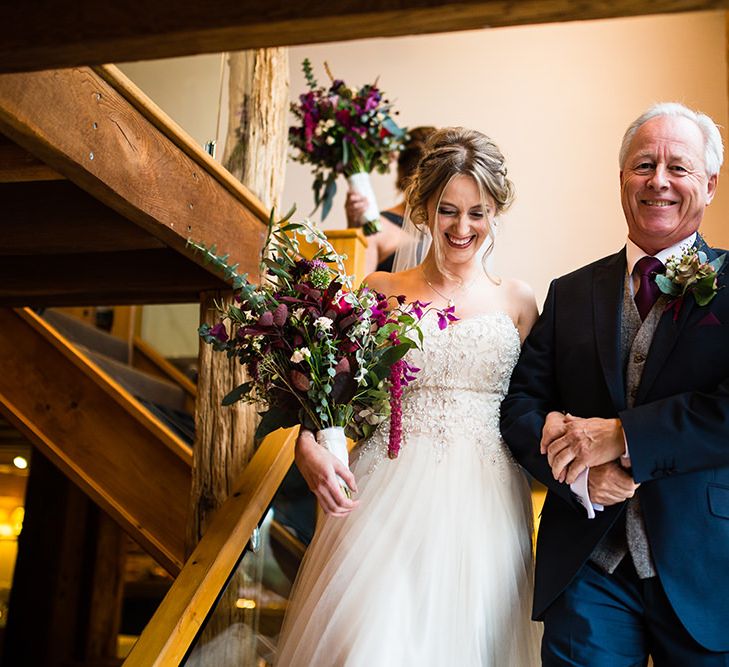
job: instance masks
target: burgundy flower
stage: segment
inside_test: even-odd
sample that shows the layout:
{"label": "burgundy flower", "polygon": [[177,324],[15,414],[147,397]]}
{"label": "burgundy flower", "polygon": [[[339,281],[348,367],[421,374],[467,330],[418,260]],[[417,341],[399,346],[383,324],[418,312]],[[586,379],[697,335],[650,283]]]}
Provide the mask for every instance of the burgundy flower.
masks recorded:
{"label": "burgundy flower", "polygon": [[257,325],[259,327],[269,327],[273,325],[273,313],[269,311],[265,311],[259,318]]}
{"label": "burgundy flower", "polygon": [[405,363],[402,359],[395,362],[390,369],[390,404],[391,408],[390,421],[390,428],[388,448],[388,457],[391,459],[397,458],[401,446],[402,432],[402,400],[403,378],[403,368]]}
{"label": "burgundy flower", "polygon": [[348,301],[346,301],[344,296],[342,296],[332,304],[333,309],[341,316],[346,316],[352,313],[353,307]]}
{"label": "burgundy flower", "polygon": [[339,361],[335,367],[335,374],[346,373],[350,373],[351,369],[350,363],[346,356],[339,360]]}
{"label": "burgundy flower", "polygon": [[349,128],[351,123],[351,114],[349,109],[343,109],[335,112],[335,117],[336,121],[346,128]]}
{"label": "burgundy flower", "polygon": [[288,317],[288,307],[282,303],[275,310],[272,317],[274,325],[278,327],[283,327],[285,324]]}
{"label": "burgundy flower", "polygon": [[209,334],[213,336],[221,342],[227,342],[229,338],[226,328],[223,322],[219,322],[210,329]]}
{"label": "burgundy flower", "polygon": [[298,390],[304,392],[309,390],[311,386],[310,380],[305,374],[298,370],[294,369],[289,371],[289,378],[293,386]]}
{"label": "burgundy flower", "polygon": [[358,343],[354,341],[349,340],[345,340],[340,343],[339,348],[341,352],[346,354],[350,354],[356,351],[360,347]]}

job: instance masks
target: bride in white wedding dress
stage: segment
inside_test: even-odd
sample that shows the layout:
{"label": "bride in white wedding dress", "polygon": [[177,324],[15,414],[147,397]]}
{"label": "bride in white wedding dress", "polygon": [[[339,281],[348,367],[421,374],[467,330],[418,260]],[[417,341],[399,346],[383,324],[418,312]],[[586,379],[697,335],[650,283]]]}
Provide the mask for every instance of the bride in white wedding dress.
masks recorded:
{"label": "bride in white wedding dress", "polygon": [[[408,353],[408,362],[421,369],[403,395],[402,446],[398,459],[387,459],[388,431],[386,422],[354,452],[351,473],[303,430],[297,444],[297,465],[328,515],[321,521],[297,577],[281,635],[277,664],[281,667],[376,667],[389,666],[529,667],[539,664],[539,625],[530,620],[532,589],[531,503],[527,480],[512,458],[499,433],[499,409],[523,340],[538,315],[532,292],[523,282],[490,279],[483,264],[493,245],[494,218],[512,202],[512,189],[499,148],[482,133],[451,127],[436,133],[430,140],[407,195],[413,222],[433,240],[422,263],[401,273],[374,273],[366,280],[373,289],[389,295],[404,294],[409,301],[431,302],[440,308],[453,304],[459,320],[442,330],[432,310],[423,318],[424,348]],[[346,498],[335,475],[339,474],[356,492],[356,501]]]}

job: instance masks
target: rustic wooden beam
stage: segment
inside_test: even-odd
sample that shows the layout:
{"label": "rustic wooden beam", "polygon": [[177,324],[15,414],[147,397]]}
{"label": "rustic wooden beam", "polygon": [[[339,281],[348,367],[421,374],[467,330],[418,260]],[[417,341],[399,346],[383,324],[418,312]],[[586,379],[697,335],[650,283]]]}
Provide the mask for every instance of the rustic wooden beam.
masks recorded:
{"label": "rustic wooden beam", "polygon": [[30,181],[58,180],[63,179],[63,176],[38,159],[30,153],[1,135],[0,136],[0,183],[10,183]]}
{"label": "rustic wooden beam", "polygon": [[47,182],[0,183],[0,204],[2,211],[0,218],[0,255],[38,255],[73,253],[86,253],[164,248],[164,243],[143,229],[108,207],[69,181],[45,181]]}
{"label": "rustic wooden beam", "polygon": [[185,243],[190,238],[230,253],[231,261],[240,263],[241,272],[256,270],[259,250],[263,242],[267,215],[259,201],[215,162],[182,130],[114,67],[102,67],[45,71],[25,74],[0,75],[0,131],[98,200],[208,272],[213,271]]}
{"label": "rustic wooden beam", "polygon": [[195,549],[132,650],[124,664],[128,667],[148,667],[180,664],[214,606],[229,577],[236,567],[251,533],[261,519],[292,462],[297,428],[271,434],[261,445],[234,486],[231,496],[216,512],[204,536]]}
{"label": "rustic wooden beam", "polygon": [[193,0],[169,0],[150,3],[144,0],[119,0],[103,3],[86,0],[76,0],[72,3],[12,3],[3,9],[5,34],[0,43],[0,72],[10,72],[159,58],[204,53],[340,40],[427,33],[527,24],[727,8],[727,0],[587,0],[579,2],[567,0],[467,0],[440,2],[436,0],[311,0],[305,4],[279,0],[262,3],[257,0],[224,1],[213,3],[200,3]]}
{"label": "rustic wooden beam", "polygon": [[46,456],[126,530],[138,543],[172,574],[178,573],[184,561],[184,539],[191,475],[191,452],[166,426],[152,417],[132,396],[32,312],[0,308],[0,356],[3,360],[0,376],[0,412]]}
{"label": "rustic wooden beam", "polygon": [[219,289],[225,286],[221,279],[190,262],[175,251],[165,248],[156,250],[48,255],[42,258],[19,255],[0,256],[0,306],[68,306],[94,304],[101,305],[171,303],[191,303],[198,300],[201,289]]}

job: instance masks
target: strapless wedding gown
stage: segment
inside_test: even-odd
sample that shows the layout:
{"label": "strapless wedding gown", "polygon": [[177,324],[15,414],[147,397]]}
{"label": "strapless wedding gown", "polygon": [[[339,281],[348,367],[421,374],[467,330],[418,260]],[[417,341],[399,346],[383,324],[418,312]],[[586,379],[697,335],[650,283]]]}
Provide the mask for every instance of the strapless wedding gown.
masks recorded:
{"label": "strapless wedding gown", "polygon": [[408,360],[421,370],[403,396],[403,443],[398,459],[387,459],[388,428],[385,423],[352,456],[360,506],[345,518],[324,517],[302,563],[282,630],[277,666],[282,667],[482,667],[527,667],[539,664],[540,626],[530,620],[532,593],[532,510],[528,485],[499,434],[499,409],[520,350],[519,334],[508,315],[497,311],[458,321],[441,331],[432,312],[423,319],[424,348],[409,352]]}

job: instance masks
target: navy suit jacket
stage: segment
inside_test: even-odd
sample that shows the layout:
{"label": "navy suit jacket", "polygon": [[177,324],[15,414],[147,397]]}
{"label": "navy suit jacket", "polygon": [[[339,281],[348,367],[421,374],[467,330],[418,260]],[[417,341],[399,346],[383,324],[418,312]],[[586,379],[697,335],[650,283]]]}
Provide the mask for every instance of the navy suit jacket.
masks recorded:
{"label": "navy suit jacket", "polygon": [[[689,294],[675,317],[672,309],[662,315],[651,346],[633,409],[626,409],[625,382],[620,350],[620,326],[626,262],[625,249],[558,279],[551,283],[542,314],[523,346],[501,414],[502,435],[518,461],[548,489],[537,541],[534,616],[537,620],[574,577],[603,536],[625,511],[625,502],[609,507],[590,521],[566,484],[555,482],[545,456],[540,454],[539,443],[546,414],[554,409],[583,417],[620,418],[625,431],[648,537],[658,575],[673,608],[692,636],[711,651],[729,651],[729,408],[729,291],[725,269],[719,275],[719,292],[709,305],[700,308]],[[699,236],[696,245],[714,260],[722,251],[710,249]]]}

